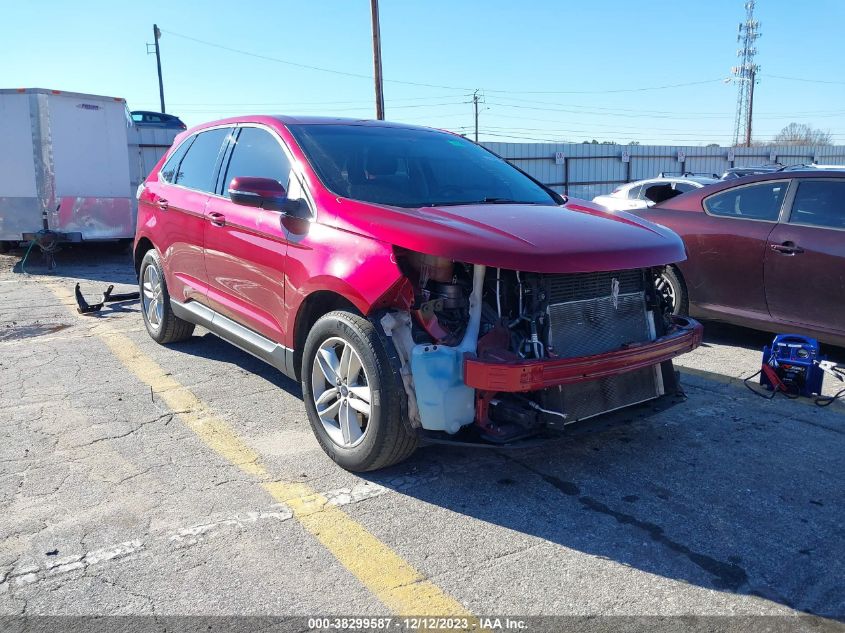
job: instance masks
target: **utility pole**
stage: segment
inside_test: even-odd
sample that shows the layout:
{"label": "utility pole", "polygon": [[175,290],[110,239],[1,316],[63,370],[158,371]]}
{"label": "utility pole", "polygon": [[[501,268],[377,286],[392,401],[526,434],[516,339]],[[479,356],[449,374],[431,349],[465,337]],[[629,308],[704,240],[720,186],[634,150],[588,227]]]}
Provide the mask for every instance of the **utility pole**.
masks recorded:
{"label": "utility pole", "polygon": [[750,75],[749,94],[749,98],[747,118],[745,144],[746,147],[751,147],[752,133],[753,108],[754,98],[754,90],[756,73],[753,69]]}
{"label": "utility pole", "polygon": [[383,86],[380,30],[378,0],[371,0],[372,37],[373,39],[373,56],[375,87],[376,111],[376,118],[379,120],[384,120],[384,103]]}
{"label": "utility pole", "polygon": [[743,46],[737,50],[737,55],[741,60],[740,64],[732,68],[733,80],[738,86],[738,92],[733,144],[737,147],[743,140],[746,147],[750,148],[753,110],[753,96],[756,74],[761,68],[754,63],[754,57],[757,51],[753,43],[761,36],[760,29],[760,22],[754,19],[755,0],[749,0],[745,3],[746,17],[744,22],[740,23],[737,36],[737,42]]}
{"label": "utility pole", "polygon": [[476,143],[478,142],[479,130],[479,106],[480,96],[479,91],[477,88],[473,93],[472,97],[472,101],[474,110],[474,139]]}
{"label": "utility pole", "polygon": [[[156,57],[158,77],[160,98],[160,111],[165,114],[165,105],[163,83],[161,64],[159,42],[161,35],[160,30],[155,23],[153,26],[154,40],[154,52]],[[147,44],[147,54],[151,54],[150,48],[151,44]]]}

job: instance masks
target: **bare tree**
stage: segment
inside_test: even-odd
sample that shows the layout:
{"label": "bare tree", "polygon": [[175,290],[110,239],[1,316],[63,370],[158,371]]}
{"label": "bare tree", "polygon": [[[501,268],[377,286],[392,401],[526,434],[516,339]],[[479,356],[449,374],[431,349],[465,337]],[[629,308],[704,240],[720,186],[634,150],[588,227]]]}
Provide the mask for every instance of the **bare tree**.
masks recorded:
{"label": "bare tree", "polygon": [[809,125],[792,122],[781,130],[773,139],[773,143],[781,145],[832,145],[832,137],[829,131],[813,128]]}

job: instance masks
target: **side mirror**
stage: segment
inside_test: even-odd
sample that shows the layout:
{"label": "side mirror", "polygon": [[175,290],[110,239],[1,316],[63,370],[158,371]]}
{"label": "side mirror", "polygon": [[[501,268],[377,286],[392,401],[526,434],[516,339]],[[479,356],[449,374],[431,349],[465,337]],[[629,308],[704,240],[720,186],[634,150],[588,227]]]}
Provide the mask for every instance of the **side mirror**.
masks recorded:
{"label": "side mirror", "polygon": [[299,200],[288,199],[286,190],[277,180],[269,178],[253,177],[235,177],[229,182],[228,192],[232,203],[281,212],[292,217],[305,219],[309,216],[307,207]]}

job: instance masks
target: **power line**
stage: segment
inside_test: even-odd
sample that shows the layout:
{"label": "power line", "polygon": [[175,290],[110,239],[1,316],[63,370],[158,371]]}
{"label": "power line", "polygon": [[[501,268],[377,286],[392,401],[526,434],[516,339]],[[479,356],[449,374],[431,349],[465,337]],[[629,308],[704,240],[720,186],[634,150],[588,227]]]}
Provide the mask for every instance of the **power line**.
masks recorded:
{"label": "power line", "polygon": [[535,91],[513,90],[496,90],[488,89],[487,92],[494,93],[523,94],[606,94],[623,93],[640,92],[678,88],[700,85],[719,82],[724,82],[724,78],[711,79],[699,81],[638,88],[618,89],[591,91]]}
{"label": "power line", "polygon": [[[231,102],[219,103],[197,102],[172,102],[172,105],[189,106],[291,106],[314,105],[322,106],[327,105],[362,104],[369,101],[364,99],[356,99],[358,100],[335,101],[286,102]],[[454,94],[417,97],[395,98],[388,98],[385,100],[392,103],[397,102],[446,99],[460,96]]]}
{"label": "power line", "polygon": [[764,76],[766,77],[784,80],[810,83],[823,84],[841,85],[845,85],[845,81],[837,81],[813,79],[797,77],[793,77],[776,75],[765,73]]}
{"label": "power line", "polygon": [[[696,130],[688,128],[681,130],[675,130],[660,128],[596,129],[593,125],[582,128],[548,127],[506,126],[484,125],[479,130],[502,132],[512,131],[519,132],[538,132],[555,133],[617,135],[625,136],[638,135],[652,136],[662,134],[680,137],[685,136],[703,139],[714,138],[726,138],[730,135],[710,131]],[[831,132],[831,136],[836,137],[845,136],[845,130]],[[766,131],[763,135],[776,134],[777,130]]]}
{"label": "power line", "polygon": [[[626,108],[611,108],[530,100],[497,95],[495,99],[501,99],[523,103],[562,106],[562,109],[545,108],[503,103],[496,101],[488,102],[492,105],[499,105],[512,108],[518,108],[578,114],[588,114],[596,116],[612,116],[636,118],[643,118],[654,117],[683,120],[692,119],[711,118],[715,119],[724,118],[731,118],[735,115],[706,112],[690,112],[684,111],[684,116],[674,116],[682,113],[677,111],[646,110]],[[773,118],[784,118],[800,116],[832,117],[845,115],[845,110],[822,110],[818,111],[796,111],[785,113],[764,113]]]}
{"label": "power line", "polygon": [[[166,29],[161,29],[161,31],[182,39],[242,55],[295,67],[362,79],[372,80],[374,76],[305,64],[267,55],[251,52],[179,33]],[[686,87],[719,82],[723,82],[725,78],[718,78],[699,81],[644,87],[620,89],[579,91],[575,90],[559,91],[529,91],[509,89],[487,89],[486,92],[501,94],[607,94],[641,92]],[[385,78],[384,81],[394,83],[424,87],[465,91],[471,93],[472,89],[462,87],[415,82],[403,80]]]}
{"label": "power line", "polygon": [[[267,55],[260,54],[235,48],[189,36],[165,29],[161,30],[174,36],[208,46],[251,57],[295,67],[362,79],[373,80],[373,76],[304,64]],[[453,90],[468,91],[466,87],[458,87],[390,79],[383,79],[387,82],[424,87],[447,89]]]}
{"label": "power line", "polygon": [[[206,108],[195,109],[189,108],[179,110],[184,113],[222,113],[231,112],[240,113],[244,109],[235,107],[221,108],[215,107],[212,103]],[[324,115],[328,114],[341,113],[367,112],[372,111],[372,107],[359,107],[329,108],[331,109],[321,108],[310,113],[313,114],[319,114]],[[464,101],[454,102],[435,104],[410,104],[392,106],[393,110],[402,109],[407,109],[425,107],[430,107],[432,108],[459,105],[463,105],[470,102]],[[300,114],[309,114],[308,110],[297,112]]]}

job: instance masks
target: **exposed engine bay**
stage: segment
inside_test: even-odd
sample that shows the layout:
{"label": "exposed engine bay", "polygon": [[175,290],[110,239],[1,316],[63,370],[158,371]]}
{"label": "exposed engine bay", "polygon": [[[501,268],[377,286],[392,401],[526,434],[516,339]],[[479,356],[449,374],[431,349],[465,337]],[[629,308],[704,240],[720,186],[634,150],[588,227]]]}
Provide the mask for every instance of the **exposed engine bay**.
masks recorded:
{"label": "exposed engine bay", "polygon": [[[658,397],[675,390],[675,378],[670,360],[659,360],[647,366],[636,366],[592,379],[586,374],[534,390],[530,377],[557,361],[591,359],[657,340],[673,328],[669,308],[654,287],[658,269],[641,269],[595,273],[543,274],[476,266],[397,249],[396,262],[414,287],[414,301],[409,313],[391,312],[382,319],[382,326],[393,339],[400,357],[412,424],[453,435],[471,423],[486,441],[507,442]],[[473,370],[481,375],[486,388],[475,388],[468,383],[466,358],[478,360]],[[520,381],[505,380],[502,366]]]}

